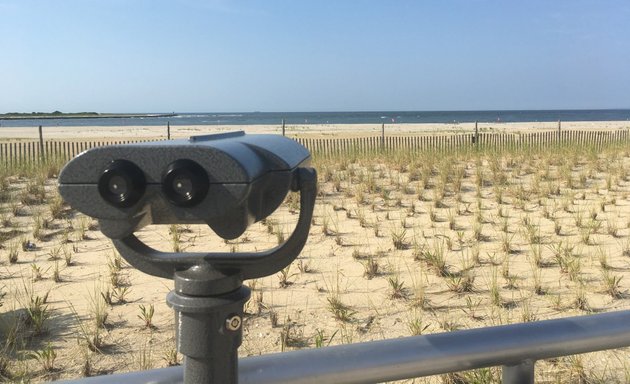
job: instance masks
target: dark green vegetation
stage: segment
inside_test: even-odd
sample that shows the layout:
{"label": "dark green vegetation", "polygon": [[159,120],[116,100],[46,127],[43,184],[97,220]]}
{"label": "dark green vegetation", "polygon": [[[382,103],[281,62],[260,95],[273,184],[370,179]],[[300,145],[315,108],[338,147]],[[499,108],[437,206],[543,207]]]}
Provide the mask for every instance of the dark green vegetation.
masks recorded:
{"label": "dark green vegetation", "polygon": [[73,117],[100,116],[100,114],[96,112],[89,112],[67,113],[61,112],[57,110],[53,112],[33,112],[27,113],[11,112],[3,114],[0,114],[0,118],[1,117],[5,119],[12,118],[41,118],[52,117],[56,118],[61,117]]}
{"label": "dark green vegetation", "polygon": [[8,120],[31,119],[62,119],[85,118],[128,118],[151,117],[164,117],[175,116],[175,114],[122,114],[108,113],[86,112],[68,113],[57,111],[52,112],[37,112],[23,113],[13,112],[2,114],[0,114],[0,119]]}

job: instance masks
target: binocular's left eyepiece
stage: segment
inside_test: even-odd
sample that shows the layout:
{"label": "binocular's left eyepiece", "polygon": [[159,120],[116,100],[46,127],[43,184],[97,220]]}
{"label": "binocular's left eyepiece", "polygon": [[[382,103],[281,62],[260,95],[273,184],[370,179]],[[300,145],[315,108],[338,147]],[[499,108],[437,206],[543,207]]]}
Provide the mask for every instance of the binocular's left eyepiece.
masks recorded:
{"label": "binocular's left eyepiece", "polygon": [[116,207],[123,208],[130,207],[137,203],[144,194],[146,186],[146,182],[144,174],[140,168],[132,162],[125,160],[114,160],[104,171],[98,181],[98,189],[101,196],[110,204]]}

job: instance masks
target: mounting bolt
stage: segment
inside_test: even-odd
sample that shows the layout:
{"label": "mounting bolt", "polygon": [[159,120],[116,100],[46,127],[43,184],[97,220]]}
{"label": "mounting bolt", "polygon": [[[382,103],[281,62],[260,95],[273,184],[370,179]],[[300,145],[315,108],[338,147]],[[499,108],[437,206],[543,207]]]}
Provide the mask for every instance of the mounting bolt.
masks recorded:
{"label": "mounting bolt", "polygon": [[232,316],[227,318],[226,321],[226,328],[231,331],[236,331],[240,329],[242,322],[242,318],[238,315],[234,315]]}

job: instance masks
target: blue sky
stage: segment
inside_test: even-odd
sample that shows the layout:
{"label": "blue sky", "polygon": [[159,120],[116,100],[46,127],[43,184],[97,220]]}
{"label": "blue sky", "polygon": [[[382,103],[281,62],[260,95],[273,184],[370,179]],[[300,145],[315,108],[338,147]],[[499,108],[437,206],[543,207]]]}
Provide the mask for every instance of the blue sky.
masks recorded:
{"label": "blue sky", "polygon": [[450,0],[438,1],[346,1],[93,0],[0,0],[0,112],[61,111],[135,112],[428,110],[630,108],[630,1],[583,1],[579,0],[533,1]]}

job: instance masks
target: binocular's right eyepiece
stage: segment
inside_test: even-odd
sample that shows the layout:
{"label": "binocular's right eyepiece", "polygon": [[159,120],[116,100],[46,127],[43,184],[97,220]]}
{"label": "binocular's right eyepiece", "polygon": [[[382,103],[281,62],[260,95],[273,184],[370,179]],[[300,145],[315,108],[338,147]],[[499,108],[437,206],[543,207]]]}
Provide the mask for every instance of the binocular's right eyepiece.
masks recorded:
{"label": "binocular's right eyepiece", "polygon": [[209,187],[209,181],[207,173],[202,166],[191,160],[185,159],[180,159],[170,164],[165,173],[162,180],[162,191],[169,201],[175,205],[184,207],[188,207],[196,205],[206,197]]}
{"label": "binocular's right eyepiece", "polygon": [[146,182],[144,174],[140,168],[132,162],[125,160],[114,160],[103,172],[98,182],[98,189],[100,194],[107,202],[116,207],[125,208],[132,206],[139,201],[145,192]]}

